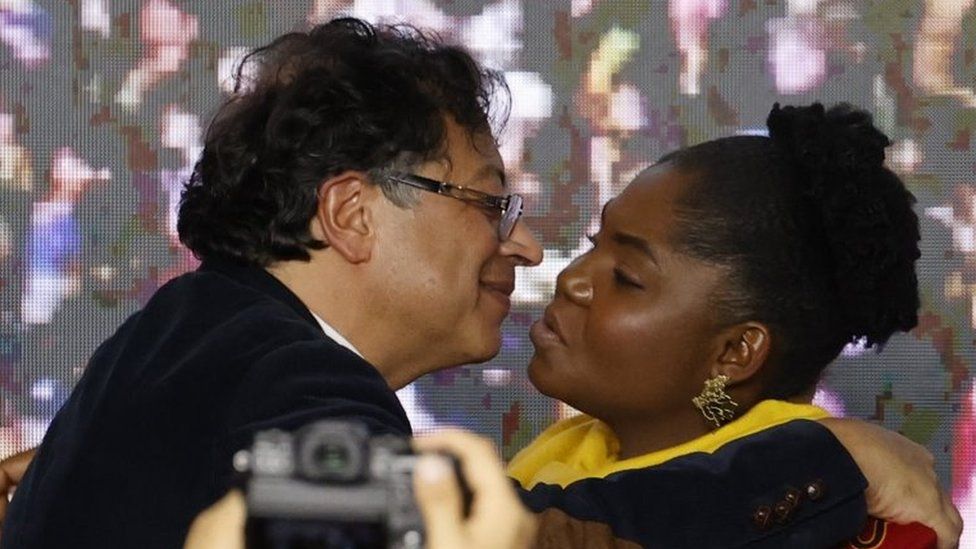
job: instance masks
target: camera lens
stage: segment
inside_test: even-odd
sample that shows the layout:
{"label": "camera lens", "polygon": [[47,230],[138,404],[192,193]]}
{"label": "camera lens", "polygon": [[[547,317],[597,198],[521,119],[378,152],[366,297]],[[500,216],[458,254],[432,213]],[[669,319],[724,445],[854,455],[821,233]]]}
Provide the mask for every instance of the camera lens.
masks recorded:
{"label": "camera lens", "polygon": [[332,474],[339,472],[340,474],[348,468],[350,461],[350,455],[349,448],[344,445],[326,442],[314,448],[313,454],[313,460],[318,463],[322,470]]}
{"label": "camera lens", "polygon": [[326,482],[351,482],[364,479],[366,475],[366,446],[369,432],[359,425],[337,422],[322,421],[311,425],[302,431],[298,437],[297,452],[298,473],[308,480]]}

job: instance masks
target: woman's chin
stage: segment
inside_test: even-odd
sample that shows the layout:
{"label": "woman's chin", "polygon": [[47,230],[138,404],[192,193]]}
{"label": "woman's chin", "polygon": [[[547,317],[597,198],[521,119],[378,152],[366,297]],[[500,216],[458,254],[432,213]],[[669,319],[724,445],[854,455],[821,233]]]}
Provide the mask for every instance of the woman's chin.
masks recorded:
{"label": "woman's chin", "polygon": [[533,356],[529,363],[527,370],[528,377],[533,386],[542,394],[554,398],[560,398],[558,390],[554,391],[556,378],[558,374],[549,362],[537,351]]}

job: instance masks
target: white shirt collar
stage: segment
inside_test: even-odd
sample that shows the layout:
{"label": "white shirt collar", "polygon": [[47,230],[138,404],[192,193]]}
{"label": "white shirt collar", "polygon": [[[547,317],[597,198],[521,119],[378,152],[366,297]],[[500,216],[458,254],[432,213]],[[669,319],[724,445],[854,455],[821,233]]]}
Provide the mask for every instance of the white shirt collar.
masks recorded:
{"label": "white shirt collar", "polygon": [[[429,429],[436,424],[434,417],[425,411],[418,398],[415,387],[412,383],[395,392],[398,397],[411,425],[419,425]],[[361,353],[345,338],[334,328],[313,312],[309,311],[318,323],[326,335],[342,346],[348,349],[365,360]]]}
{"label": "white shirt collar", "polygon": [[310,311],[310,312],[326,335],[343,347],[348,349],[360,357],[365,359],[361,353],[344,337],[333,327],[315,313]]}

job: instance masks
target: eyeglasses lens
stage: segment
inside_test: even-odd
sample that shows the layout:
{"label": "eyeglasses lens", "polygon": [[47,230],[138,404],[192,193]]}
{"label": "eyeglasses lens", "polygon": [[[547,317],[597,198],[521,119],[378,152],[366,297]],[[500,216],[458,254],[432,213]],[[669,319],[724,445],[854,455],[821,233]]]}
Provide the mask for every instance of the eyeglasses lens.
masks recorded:
{"label": "eyeglasses lens", "polygon": [[520,217],[522,212],[523,205],[522,196],[515,194],[510,196],[510,201],[499,224],[499,236],[502,241],[508,240],[512,233],[515,225]]}

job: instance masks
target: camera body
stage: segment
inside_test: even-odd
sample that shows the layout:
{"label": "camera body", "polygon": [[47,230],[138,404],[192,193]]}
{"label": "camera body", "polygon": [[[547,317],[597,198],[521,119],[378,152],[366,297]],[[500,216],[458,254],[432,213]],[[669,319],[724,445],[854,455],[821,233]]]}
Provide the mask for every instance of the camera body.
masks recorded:
{"label": "camera body", "polygon": [[301,549],[322,548],[378,548],[415,549],[425,546],[423,522],[413,495],[412,475],[417,456],[413,454],[408,439],[389,435],[372,437],[362,424],[350,421],[322,420],[308,425],[293,433],[277,430],[262,431],[256,434],[251,450],[239,452],[234,458],[236,470],[249,472],[247,495],[248,522],[246,529],[247,548]]}

